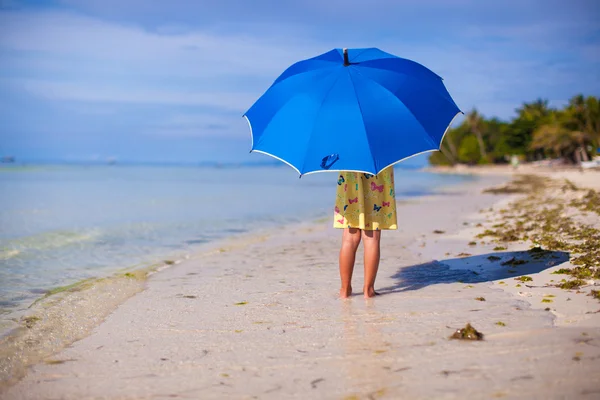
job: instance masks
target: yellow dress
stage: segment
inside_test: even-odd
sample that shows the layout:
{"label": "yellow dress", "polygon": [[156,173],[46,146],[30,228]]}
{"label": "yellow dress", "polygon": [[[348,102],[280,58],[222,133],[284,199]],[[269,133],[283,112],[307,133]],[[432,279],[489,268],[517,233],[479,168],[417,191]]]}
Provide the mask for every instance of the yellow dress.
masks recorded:
{"label": "yellow dress", "polygon": [[394,179],[393,167],[388,167],[377,175],[343,171],[338,175],[336,198],[334,213],[334,228],[356,228],[366,230],[374,230],[397,229],[397,222]]}

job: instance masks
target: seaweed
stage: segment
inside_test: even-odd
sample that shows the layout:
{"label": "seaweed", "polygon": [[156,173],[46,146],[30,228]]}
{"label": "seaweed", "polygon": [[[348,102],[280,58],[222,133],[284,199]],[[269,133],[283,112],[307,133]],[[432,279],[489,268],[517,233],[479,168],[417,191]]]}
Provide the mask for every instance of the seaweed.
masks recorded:
{"label": "seaweed", "polygon": [[585,281],[584,281],[580,279],[575,279],[570,281],[566,281],[558,285],[561,289],[569,290],[574,289],[579,289],[581,286],[585,284]]}
{"label": "seaweed", "polygon": [[520,276],[522,277],[515,278],[513,279],[523,282],[529,282],[534,280],[531,277],[527,276]]}
{"label": "seaweed", "polygon": [[551,273],[554,274],[569,274],[571,273],[571,269],[567,268],[561,268],[558,270]]}
{"label": "seaweed", "polygon": [[503,327],[507,325],[503,322],[501,321],[499,321],[495,323],[497,324],[495,325],[502,326],[503,326]]}
{"label": "seaweed", "polygon": [[571,206],[578,208],[583,211],[590,211],[600,215],[600,193],[599,193],[591,189],[580,199],[575,199],[570,202]]}
{"label": "seaweed", "polygon": [[562,188],[563,191],[569,191],[567,190],[574,191],[578,191],[579,189],[574,183],[567,179],[565,179],[565,183]]}
{"label": "seaweed", "polygon": [[448,339],[467,340],[483,340],[484,336],[481,332],[477,331],[474,327],[472,327],[470,323],[467,323],[465,327],[461,329],[456,330]]}
{"label": "seaweed", "polygon": [[[552,255],[553,252],[549,250],[546,250],[539,246],[536,246],[528,250],[528,252],[532,257],[533,258],[537,260],[538,259],[545,258],[551,255]],[[532,230],[535,230],[539,228],[537,225],[533,225],[531,226]]]}
{"label": "seaweed", "polygon": [[[571,217],[574,208],[582,212],[594,212],[600,215],[600,193],[594,190],[577,188],[573,183],[567,180],[563,182],[540,176],[523,175],[517,177],[505,187],[511,191],[524,193],[519,198],[511,203],[507,209],[500,210],[499,215],[502,219],[496,222],[491,229],[486,229],[475,238],[491,237],[494,242],[505,243],[523,240],[535,244],[527,253],[535,260],[550,258],[556,259],[555,251],[569,252],[570,263],[576,268],[561,268],[553,274],[567,274],[576,279],[570,282],[565,282],[559,286],[567,289],[581,286],[580,280],[600,279],[600,230],[580,222]],[[523,261],[514,259],[507,261],[505,265],[517,265]],[[562,189],[564,195],[556,196],[555,189]],[[498,245],[494,251],[505,250],[505,246]]]}
{"label": "seaweed", "polygon": [[480,301],[485,301],[487,300],[483,297],[476,297],[475,300]]}
{"label": "seaweed", "polygon": [[516,257],[512,257],[511,259],[500,264],[504,266],[508,265],[512,266],[516,266],[528,263],[529,262],[525,260],[521,260],[514,258]]}
{"label": "seaweed", "polygon": [[23,317],[22,320],[27,328],[29,329],[33,328],[33,327],[41,318],[37,316],[26,316],[28,317]]}
{"label": "seaweed", "polygon": [[70,361],[76,361],[76,359],[66,359],[60,360],[52,359],[48,359],[44,361],[45,364],[50,365],[56,365],[63,364]]}
{"label": "seaweed", "polygon": [[490,256],[488,256],[487,259],[493,262],[496,261],[497,261],[501,259],[501,257],[496,256],[492,255]]}

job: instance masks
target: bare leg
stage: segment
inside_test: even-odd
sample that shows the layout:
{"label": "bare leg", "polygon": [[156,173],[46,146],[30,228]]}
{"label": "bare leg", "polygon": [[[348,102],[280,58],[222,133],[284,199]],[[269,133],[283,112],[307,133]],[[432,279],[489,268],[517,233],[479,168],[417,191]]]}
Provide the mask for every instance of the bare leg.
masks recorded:
{"label": "bare leg", "polygon": [[378,231],[363,231],[364,249],[364,297],[369,298],[373,297],[377,294],[374,289],[374,285],[378,269],[380,258],[380,243],[381,231],[377,230]]}
{"label": "bare leg", "polygon": [[348,298],[352,292],[351,282],[355,261],[356,252],[361,240],[361,233],[360,229],[352,228],[345,228],[342,237],[342,243],[339,258],[339,268],[341,281],[340,298]]}

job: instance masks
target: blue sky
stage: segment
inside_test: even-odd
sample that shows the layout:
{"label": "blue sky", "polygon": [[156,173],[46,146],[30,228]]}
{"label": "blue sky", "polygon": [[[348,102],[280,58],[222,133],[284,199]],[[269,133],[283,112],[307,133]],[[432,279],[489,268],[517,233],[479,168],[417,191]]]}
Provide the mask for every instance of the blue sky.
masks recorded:
{"label": "blue sky", "polygon": [[444,78],[446,86],[461,109],[467,111],[475,107],[487,117],[511,118],[520,103],[542,97],[559,107],[577,93],[600,96],[600,0],[581,1],[387,0],[220,1],[84,0],[36,1],[0,0],[0,155],[13,155],[22,160],[103,160],[109,157],[133,161],[264,161],[264,155],[248,154],[251,136],[242,115],[286,67],[296,61],[309,58],[337,47],[374,47],[422,63]]}

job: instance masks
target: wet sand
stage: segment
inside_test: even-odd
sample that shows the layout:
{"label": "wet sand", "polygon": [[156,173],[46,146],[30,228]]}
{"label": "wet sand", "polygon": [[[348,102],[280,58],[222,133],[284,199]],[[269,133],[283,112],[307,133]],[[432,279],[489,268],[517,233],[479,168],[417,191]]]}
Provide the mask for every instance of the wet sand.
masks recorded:
{"label": "wet sand", "polygon": [[[473,238],[496,221],[502,208],[519,196],[483,194],[481,189],[508,180],[513,172],[504,170],[477,182],[445,190],[436,195],[398,203],[400,230],[382,234],[382,257],[376,288],[382,295],[366,301],[356,289],[362,287],[362,253],[358,254],[354,280],[355,295],[346,301],[337,299],[339,280],[337,266],[340,232],[331,228],[329,220],[223,242],[197,256],[148,277],[145,289],[121,304],[86,337],[30,368],[25,377],[1,393],[1,399],[50,399],[273,398],[377,399],[382,398],[521,398],[525,399],[598,398],[600,392],[600,302],[587,295],[594,286],[568,291],[547,285],[556,269],[569,267],[568,256],[557,251],[538,260],[530,255],[531,242],[516,242],[499,251],[495,242]],[[483,341],[449,341],[448,337],[468,322],[485,335]],[[500,264],[515,257],[529,261],[515,273]],[[600,184],[600,176],[586,172],[588,177],[576,182],[584,187]],[[514,278],[525,274],[536,284],[526,287]]]}

